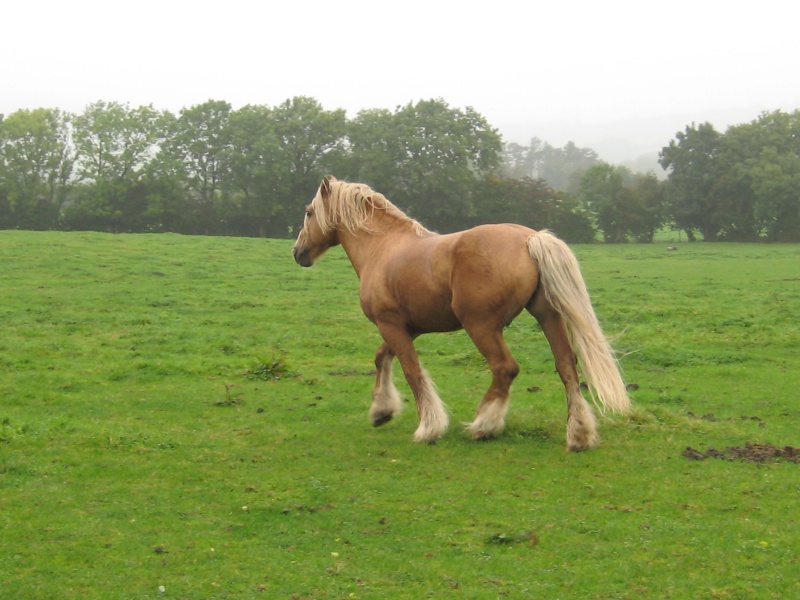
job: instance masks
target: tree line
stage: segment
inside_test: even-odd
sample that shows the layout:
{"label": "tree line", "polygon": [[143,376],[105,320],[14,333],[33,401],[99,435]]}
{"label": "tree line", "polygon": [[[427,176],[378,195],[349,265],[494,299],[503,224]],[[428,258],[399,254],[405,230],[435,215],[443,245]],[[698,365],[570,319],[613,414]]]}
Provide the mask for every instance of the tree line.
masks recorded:
{"label": "tree line", "polygon": [[751,122],[734,126],[720,134],[709,122],[688,126],[660,152],[660,164],[669,172],[668,203],[671,217],[676,227],[684,229],[691,240],[698,231],[704,240],[800,242],[800,109],[790,113],[780,111],[766,112]]}
{"label": "tree line", "polygon": [[529,145],[505,144],[497,130],[472,108],[458,109],[437,98],[388,109],[365,109],[349,120],[344,110],[325,110],[314,98],[294,97],[277,106],[249,105],[234,111],[228,102],[212,100],[173,113],[100,100],[76,115],[53,109],[20,110],[0,119],[0,228],[83,230],[291,237],[322,176],[333,174],[342,179],[367,182],[428,227],[444,233],[483,223],[509,221],[550,228],[570,242],[652,240],[656,230],[670,226],[685,230],[690,239],[795,240],[800,238],[800,150],[797,146],[798,114],[770,113],[720,135],[708,124],[689,126],[661,151],[660,163],[669,172],[666,180],[604,163],[594,151],[569,144],[560,149],[534,138]]}

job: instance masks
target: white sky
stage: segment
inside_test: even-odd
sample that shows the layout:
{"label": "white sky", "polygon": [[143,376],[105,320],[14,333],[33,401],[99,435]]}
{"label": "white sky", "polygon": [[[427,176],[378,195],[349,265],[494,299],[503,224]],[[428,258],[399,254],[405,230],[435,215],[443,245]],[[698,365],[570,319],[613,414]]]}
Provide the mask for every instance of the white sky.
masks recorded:
{"label": "white sky", "polygon": [[325,109],[345,108],[351,118],[362,108],[393,108],[423,99],[441,98],[455,108],[474,107],[510,141],[525,143],[534,135],[559,146],[568,141],[597,149],[613,138],[630,146],[628,153],[659,149],[688,123],[710,120],[722,131],[730,124],[753,120],[763,111],[800,109],[800,5],[794,0],[585,0],[495,0],[490,2],[403,0],[399,2],[271,0],[177,1],[7,0],[0,9],[0,114],[24,108],[51,107],[78,113],[97,99],[176,111],[211,99],[227,101],[237,108],[247,104],[276,105],[298,94],[318,99]]}

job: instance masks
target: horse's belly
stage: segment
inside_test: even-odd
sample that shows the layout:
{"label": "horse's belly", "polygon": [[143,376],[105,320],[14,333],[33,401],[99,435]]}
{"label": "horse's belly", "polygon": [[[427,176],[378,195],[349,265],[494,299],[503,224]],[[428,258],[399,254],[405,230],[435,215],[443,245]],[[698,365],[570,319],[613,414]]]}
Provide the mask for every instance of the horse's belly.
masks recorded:
{"label": "horse's belly", "polygon": [[398,307],[404,316],[408,329],[413,332],[419,333],[453,331],[461,329],[462,325],[452,309],[452,297],[449,288],[443,288],[431,285],[426,285],[418,280],[415,285],[407,285],[396,288],[394,294]]}
{"label": "horse's belly", "polygon": [[420,333],[440,332],[455,331],[461,329],[462,325],[449,306],[446,310],[440,310],[422,311],[418,313],[410,313],[407,318],[409,330],[414,333]]}

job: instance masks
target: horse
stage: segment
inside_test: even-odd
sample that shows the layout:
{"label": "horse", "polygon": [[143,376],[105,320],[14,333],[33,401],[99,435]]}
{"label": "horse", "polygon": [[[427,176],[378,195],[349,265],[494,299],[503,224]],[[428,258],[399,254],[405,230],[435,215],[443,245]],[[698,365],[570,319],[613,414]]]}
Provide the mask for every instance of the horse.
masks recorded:
{"label": "horse", "polygon": [[626,413],[631,404],[616,357],[596,317],[576,257],[564,242],[547,230],[537,231],[518,224],[489,224],[450,234],[433,233],[366,184],[347,182],[325,177],[306,210],[302,226],[292,250],[297,265],[309,267],[330,248],[341,244],[359,279],[360,305],[366,317],[377,326],[383,341],[375,356],[376,375],[369,414],[374,426],[384,425],[401,411],[402,401],[393,379],[393,360],[396,356],[415,399],[419,422],[413,440],[433,444],[448,430],[448,414],[428,373],[422,368],[413,342],[421,334],[465,330],[488,364],[493,379],[477,408],[474,420],[465,426],[475,440],[492,438],[504,430],[512,382],[520,371],[504,340],[503,329],[525,309],[538,321],[554,356],[556,369],[564,385],[567,403],[566,450],[579,451],[598,446],[599,440],[594,412],[582,393],[577,369],[579,365],[593,401],[604,414],[607,410]]}

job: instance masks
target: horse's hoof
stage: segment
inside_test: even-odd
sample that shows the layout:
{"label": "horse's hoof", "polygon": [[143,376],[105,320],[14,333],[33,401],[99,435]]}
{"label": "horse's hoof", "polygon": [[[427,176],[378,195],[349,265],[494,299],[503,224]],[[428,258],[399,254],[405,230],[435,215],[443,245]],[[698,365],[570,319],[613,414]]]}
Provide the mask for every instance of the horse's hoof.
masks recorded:
{"label": "horse's hoof", "polygon": [[573,453],[582,452],[590,449],[590,446],[568,444],[566,448],[567,453],[568,452],[575,452]]}
{"label": "horse's hoof", "polygon": [[470,429],[468,429],[472,435],[472,439],[476,441],[488,441],[493,439],[496,437],[496,433],[492,432],[483,431],[479,430],[477,431]]}
{"label": "horse's hoof", "polygon": [[591,436],[585,437],[576,441],[568,441],[566,448],[566,452],[583,452],[597,447],[600,441],[598,436],[596,434]]}
{"label": "horse's hoof", "polygon": [[373,419],[373,426],[378,427],[383,425],[392,420],[394,414],[390,413],[378,416]]}
{"label": "horse's hoof", "polygon": [[474,441],[488,441],[493,439],[504,429],[504,423],[500,424],[499,426],[495,425],[494,428],[487,427],[485,422],[479,423],[477,421],[463,424],[465,429]]}

